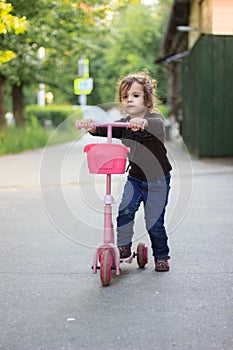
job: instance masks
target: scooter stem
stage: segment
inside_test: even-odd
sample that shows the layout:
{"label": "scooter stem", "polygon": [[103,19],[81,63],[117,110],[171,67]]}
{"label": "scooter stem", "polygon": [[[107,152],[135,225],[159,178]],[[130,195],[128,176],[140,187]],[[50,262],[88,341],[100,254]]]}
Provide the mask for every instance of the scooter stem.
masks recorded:
{"label": "scooter stem", "polygon": [[107,141],[108,143],[112,143],[112,125],[110,124],[108,125],[107,126]]}
{"label": "scooter stem", "polygon": [[104,212],[104,243],[107,244],[111,243],[114,244],[114,236],[112,220],[112,205],[113,199],[111,195],[111,174],[107,174],[106,177],[106,198],[112,198],[112,199],[111,203],[105,203]]}

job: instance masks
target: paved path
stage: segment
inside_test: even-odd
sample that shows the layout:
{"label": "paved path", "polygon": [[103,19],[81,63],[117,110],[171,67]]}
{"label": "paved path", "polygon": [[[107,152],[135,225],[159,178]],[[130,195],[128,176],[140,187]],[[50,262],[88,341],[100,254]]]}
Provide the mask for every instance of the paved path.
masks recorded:
{"label": "paved path", "polygon": [[[199,160],[194,158],[190,160],[181,142],[169,143],[169,154],[174,166],[170,203],[167,214],[167,221],[171,250],[171,271],[167,273],[155,273],[151,255],[146,270],[139,270],[135,263],[122,266],[121,276],[113,277],[111,286],[104,288],[100,286],[99,275],[91,275],[91,261],[95,245],[102,241],[102,200],[104,188],[104,177],[87,174],[85,156],[82,151],[83,145],[91,140],[86,136],[78,142],[66,144],[14,155],[0,157],[0,350],[77,350],[81,349],[94,350],[144,349],[153,350],[233,350],[233,254],[233,220],[232,215],[233,189],[233,171],[232,160],[212,159]],[[148,242],[143,223],[143,213],[139,212],[136,224],[135,245],[139,239]],[[114,176],[113,191],[117,202],[113,210],[116,215],[120,192],[124,182],[124,176]]]}

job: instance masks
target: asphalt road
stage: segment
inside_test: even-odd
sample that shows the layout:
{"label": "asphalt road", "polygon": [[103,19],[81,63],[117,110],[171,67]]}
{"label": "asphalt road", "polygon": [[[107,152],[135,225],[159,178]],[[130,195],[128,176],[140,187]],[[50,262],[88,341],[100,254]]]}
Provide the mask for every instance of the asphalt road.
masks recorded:
{"label": "asphalt road", "polygon": [[[130,265],[121,265],[121,276],[113,276],[110,287],[102,287],[98,276],[91,273],[92,258],[95,246],[102,241],[104,177],[88,174],[83,149],[84,144],[90,142],[90,137],[86,136],[80,141],[18,154],[0,157],[0,341],[0,350],[108,350],[130,349],[167,350],[233,350],[233,253],[233,220],[232,215],[233,189],[233,171],[232,160],[212,159],[190,159],[181,142],[168,143],[169,156],[173,164],[172,190],[167,215],[167,222],[171,252],[171,270],[167,273],[155,273],[151,251],[149,251],[149,263],[145,269],[139,270],[135,261]],[[135,247],[139,240],[148,242],[143,221],[143,213],[139,210],[135,231]],[[116,200],[113,211],[115,217],[125,176],[115,175],[113,181],[113,193]]]}

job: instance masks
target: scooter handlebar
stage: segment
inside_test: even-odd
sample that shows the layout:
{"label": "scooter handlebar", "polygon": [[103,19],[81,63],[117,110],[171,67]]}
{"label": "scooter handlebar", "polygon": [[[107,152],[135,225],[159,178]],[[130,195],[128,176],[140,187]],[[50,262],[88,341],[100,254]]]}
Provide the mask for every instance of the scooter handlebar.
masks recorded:
{"label": "scooter handlebar", "polygon": [[[93,127],[109,127],[107,126],[116,127],[122,127],[129,128],[130,126],[131,125],[127,122],[93,122]],[[80,124],[82,123],[79,121],[76,122],[76,127],[77,129],[81,129],[82,128]]]}

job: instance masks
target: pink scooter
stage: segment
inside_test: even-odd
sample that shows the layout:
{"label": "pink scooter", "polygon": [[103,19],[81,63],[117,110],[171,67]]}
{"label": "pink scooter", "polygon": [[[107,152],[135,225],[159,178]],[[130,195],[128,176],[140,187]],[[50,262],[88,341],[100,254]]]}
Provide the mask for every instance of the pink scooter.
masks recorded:
{"label": "pink scooter", "polygon": [[[104,199],[104,242],[98,247],[96,249],[93,260],[92,272],[96,274],[98,269],[100,269],[100,279],[104,287],[110,284],[112,270],[115,270],[116,275],[120,275],[120,262],[124,262],[131,263],[134,257],[137,257],[137,263],[140,268],[144,268],[148,261],[148,248],[146,244],[142,243],[138,243],[136,253],[134,251],[131,256],[125,259],[120,259],[119,251],[117,247],[114,243],[114,232],[112,220],[112,204],[114,203],[114,199],[111,193],[111,174],[121,174],[125,173],[126,162],[129,151],[129,148],[121,144],[116,144],[112,143],[112,127],[129,127],[129,123],[112,122],[110,123],[99,123],[93,122],[93,127],[107,127],[107,143],[97,143],[89,144],[84,147],[84,150],[87,154],[89,172],[93,174],[106,174],[106,193]],[[76,124],[77,129],[81,129],[79,120]]]}

